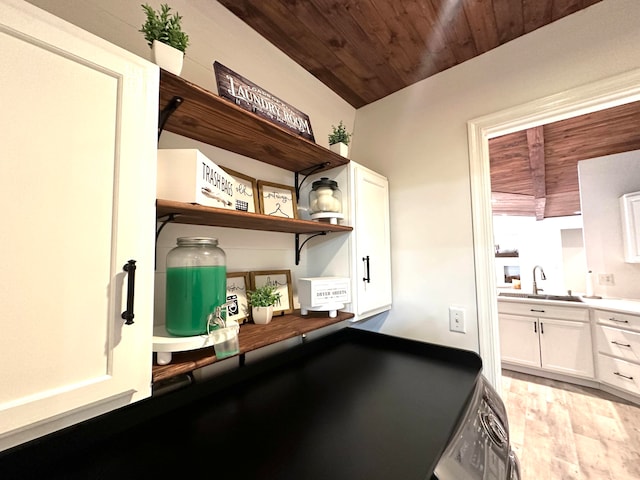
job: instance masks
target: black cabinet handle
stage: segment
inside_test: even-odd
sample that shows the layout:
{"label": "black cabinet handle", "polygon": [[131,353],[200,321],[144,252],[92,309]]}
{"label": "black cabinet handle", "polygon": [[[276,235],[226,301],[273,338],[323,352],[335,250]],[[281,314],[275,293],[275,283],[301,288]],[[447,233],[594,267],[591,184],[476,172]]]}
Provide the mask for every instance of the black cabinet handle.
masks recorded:
{"label": "black cabinet handle", "polygon": [[616,375],[622,377],[629,380],[632,380],[635,379],[631,376],[627,376],[618,372],[613,372],[615,376]]}
{"label": "black cabinet handle", "polygon": [[128,272],[127,303],[126,311],[122,312],[121,317],[125,320],[125,324],[129,325],[135,323],[133,322],[134,314],[134,302],[135,280],[136,260],[129,260],[123,267],[123,271]]}
{"label": "black cabinet handle", "polygon": [[537,322],[535,321],[533,322],[534,328],[534,333],[537,333]]}
{"label": "black cabinet handle", "polygon": [[611,341],[611,343],[616,345],[630,348],[631,346],[630,344],[626,344],[618,342],[614,340],[615,341]]}
{"label": "black cabinet handle", "polygon": [[614,317],[610,317],[609,320],[612,321],[620,323],[624,323],[627,324],[630,322],[627,320],[619,320]]}
{"label": "black cabinet handle", "polygon": [[364,282],[369,283],[370,283],[370,258],[371,257],[367,256],[362,259],[365,265],[365,269],[366,275],[363,279]]}
{"label": "black cabinet handle", "polygon": [[544,334],[544,329],[543,324],[544,323],[540,322],[540,328],[541,326],[540,330],[541,334]]}
{"label": "black cabinet handle", "polygon": [[534,309],[530,309],[530,311],[535,312],[544,313],[545,311],[546,310]]}

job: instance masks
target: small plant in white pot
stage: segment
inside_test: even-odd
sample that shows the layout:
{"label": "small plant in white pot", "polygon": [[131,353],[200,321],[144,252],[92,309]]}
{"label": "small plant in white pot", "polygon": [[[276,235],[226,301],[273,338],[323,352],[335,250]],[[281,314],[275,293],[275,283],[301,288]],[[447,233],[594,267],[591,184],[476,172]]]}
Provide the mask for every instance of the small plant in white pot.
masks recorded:
{"label": "small plant in white pot", "polygon": [[182,17],[178,13],[170,14],[171,8],[166,4],[162,4],[159,11],[157,11],[147,4],[142,4],[142,8],[146,15],[146,20],[139,31],[144,34],[144,36],[152,50],[152,58],[155,63],[162,68],[177,75],[181,74],[186,49],[189,43],[189,38],[187,34],[183,32],[181,24]]}
{"label": "small plant in white pot", "polygon": [[338,126],[332,125],[333,132],[328,135],[329,144],[331,150],[341,155],[341,156],[348,157],[348,146],[350,142],[352,134],[347,131],[345,126],[341,120]]}
{"label": "small plant in white pot", "polygon": [[252,317],[255,324],[267,324],[271,321],[273,314],[273,309],[275,305],[280,303],[281,294],[277,291],[277,287],[275,285],[267,284],[266,285],[259,287],[252,291],[247,292],[248,301],[252,308]]}

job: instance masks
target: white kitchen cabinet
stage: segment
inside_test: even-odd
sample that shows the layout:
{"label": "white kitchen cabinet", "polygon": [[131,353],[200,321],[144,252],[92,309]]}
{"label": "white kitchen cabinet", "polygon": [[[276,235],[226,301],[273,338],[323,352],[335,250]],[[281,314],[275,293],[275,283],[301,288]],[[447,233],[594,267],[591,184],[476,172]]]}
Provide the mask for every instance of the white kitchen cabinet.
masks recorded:
{"label": "white kitchen cabinet", "polygon": [[595,377],[592,346],[591,327],[589,321],[589,310],[585,308],[576,308],[545,304],[513,303],[500,301],[498,305],[502,359],[504,364],[520,365],[571,376],[593,379]]}
{"label": "white kitchen cabinet", "polygon": [[640,315],[635,315],[595,309],[593,313],[596,331],[597,345],[598,378],[603,383],[636,396],[640,400]]}
{"label": "white kitchen cabinet", "polygon": [[389,191],[388,180],[383,176],[353,161],[349,163],[350,175],[350,198],[353,214],[352,253],[351,258],[352,266],[351,271],[353,299],[352,306],[356,321],[390,309],[392,301],[391,276],[389,207]]}
{"label": "white kitchen cabinet", "polygon": [[[0,48],[2,52],[0,84],[3,174],[0,178],[0,202],[4,207],[0,237],[2,332],[0,342],[0,451],[151,395],[151,338],[152,334],[155,207],[155,176],[159,74],[156,66],[21,1],[0,0]],[[129,297],[133,303],[133,324],[126,324],[122,317]],[[135,270],[135,297],[128,283]],[[122,269],[132,259],[136,268]]]}
{"label": "white kitchen cabinet", "polygon": [[499,314],[499,322],[501,357],[503,362],[514,363],[531,367],[540,368],[541,364],[540,357],[540,350],[537,319],[526,316],[506,314]]}
{"label": "white kitchen cabinet", "polygon": [[626,194],[620,197],[620,206],[622,219],[624,258],[627,263],[640,263],[640,192],[636,192]]}

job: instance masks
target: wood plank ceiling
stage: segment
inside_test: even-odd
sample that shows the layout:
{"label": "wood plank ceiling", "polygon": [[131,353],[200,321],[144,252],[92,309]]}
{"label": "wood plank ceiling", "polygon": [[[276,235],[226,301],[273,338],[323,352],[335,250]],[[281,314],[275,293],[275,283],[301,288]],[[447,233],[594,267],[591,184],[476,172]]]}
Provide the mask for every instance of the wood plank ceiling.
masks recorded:
{"label": "wood plank ceiling", "polygon": [[640,149],[640,102],[632,103],[506,135],[489,140],[490,166],[493,207],[494,214],[534,216],[538,219],[550,217],[576,215],[580,210],[580,198],[577,163],[582,160]]}
{"label": "wood plank ceiling", "polygon": [[[353,106],[360,108],[414,83],[461,63],[559,19],[578,12],[602,0],[217,0],[223,5]],[[490,142],[491,176],[495,213],[535,216],[539,218],[573,215],[580,210],[577,161],[640,148],[640,104],[634,104],[579,117],[494,139]]]}
{"label": "wood plank ceiling", "polygon": [[477,56],[545,25],[597,3],[602,0],[217,0],[224,6],[357,109],[412,84]]}

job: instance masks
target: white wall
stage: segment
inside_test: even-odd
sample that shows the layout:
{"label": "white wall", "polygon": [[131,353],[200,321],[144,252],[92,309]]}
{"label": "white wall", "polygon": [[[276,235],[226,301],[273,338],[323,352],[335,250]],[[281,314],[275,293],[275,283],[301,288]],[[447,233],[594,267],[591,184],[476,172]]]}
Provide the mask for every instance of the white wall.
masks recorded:
{"label": "white wall", "polygon": [[[493,219],[494,242],[504,249],[517,249],[519,253],[518,259],[520,266],[522,291],[531,293],[533,289],[533,268],[537,265],[541,265],[547,280],[542,280],[538,271],[536,275],[537,286],[549,294],[565,294],[569,289],[576,293],[585,293],[586,265],[582,243],[582,219],[580,215],[550,218],[538,221],[533,217],[495,215]],[[498,258],[495,260],[507,260]]]}
{"label": "white wall", "polygon": [[[640,299],[640,264],[625,263],[624,259],[621,217],[619,203],[619,197],[626,193],[640,191],[640,150],[586,160],[578,163],[581,197],[582,214],[584,218],[584,233],[588,267],[594,274],[594,294],[609,298]],[[615,286],[599,285],[598,274],[613,274]]]}
{"label": "white wall", "polygon": [[[478,349],[477,317],[467,127],[470,120],[640,67],[640,56],[637,51],[640,35],[637,20],[640,16],[640,3],[635,0],[605,0],[584,10],[531,33],[357,111],[355,133],[359,141],[353,147],[352,158],[388,176],[391,190],[392,254],[394,307],[387,317],[368,322],[373,329],[463,348]],[[467,335],[449,332],[447,308],[451,305],[464,306],[468,316]]]}

